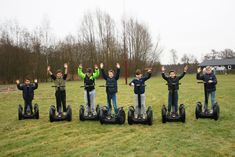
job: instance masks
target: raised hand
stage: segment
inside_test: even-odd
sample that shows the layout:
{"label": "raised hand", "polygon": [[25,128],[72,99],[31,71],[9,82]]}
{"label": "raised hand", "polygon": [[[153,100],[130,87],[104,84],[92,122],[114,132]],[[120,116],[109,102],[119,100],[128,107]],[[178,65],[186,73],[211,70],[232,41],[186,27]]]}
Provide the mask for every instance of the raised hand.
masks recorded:
{"label": "raised hand", "polygon": [[79,64],[79,67],[80,69],[83,68],[82,64]]}
{"label": "raised hand", "polygon": [[153,70],[149,68],[147,71],[149,73],[153,72],[151,71]]}
{"label": "raised hand", "polygon": [[38,83],[38,80],[36,79],[35,78],[34,83]]}
{"label": "raised hand", "polygon": [[47,68],[47,71],[51,71],[51,67],[49,65]]}
{"label": "raised hand", "polygon": [[98,65],[96,63],[94,66],[95,69],[98,69]]}
{"label": "raised hand", "polygon": [[187,64],[184,68],[184,72],[187,72],[188,68],[188,66]]}
{"label": "raised hand", "polygon": [[64,63],[64,68],[67,69],[68,68],[68,64],[66,63]]}
{"label": "raised hand", "polygon": [[103,63],[100,63],[100,68],[103,69],[104,65]]}
{"label": "raised hand", "polygon": [[166,67],[162,66],[161,71],[164,72],[165,72],[165,68]]}
{"label": "raised hand", "polygon": [[201,70],[200,66],[197,70],[198,74],[199,72],[200,74]]}
{"label": "raised hand", "polygon": [[120,68],[120,64],[118,63],[117,62],[116,66],[119,70]]}
{"label": "raised hand", "polygon": [[19,84],[21,82],[18,80],[16,80],[16,83]]}

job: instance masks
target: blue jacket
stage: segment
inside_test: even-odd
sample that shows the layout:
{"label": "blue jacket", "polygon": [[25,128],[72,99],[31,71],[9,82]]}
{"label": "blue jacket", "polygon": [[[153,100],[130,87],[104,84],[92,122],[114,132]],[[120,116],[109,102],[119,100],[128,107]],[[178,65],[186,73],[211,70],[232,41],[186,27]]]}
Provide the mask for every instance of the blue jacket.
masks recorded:
{"label": "blue jacket", "polygon": [[105,74],[105,73],[104,69],[101,69],[101,72],[103,77],[106,81],[106,93],[112,95],[117,93],[118,92],[117,81],[119,78],[120,73],[120,69],[117,69],[117,71],[113,78],[111,78]]}
{"label": "blue jacket", "polygon": [[134,84],[134,93],[137,94],[144,94],[145,92],[145,88],[144,84],[145,86],[145,81],[149,79],[151,77],[151,73],[147,73],[149,74],[146,76],[144,76],[138,80],[137,78],[136,80],[136,78],[132,80],[129,84],[130,86],[133,82]]}
{"label": "blue jacket", "polygon": [[[216,86],[217,82],[216,75],[215,77],[214,73],[209,74],[205,74],[201,75],[200,73],[197,73],[197,77],[195,77],[199,80],[203,80],[206,85],[206,88],[207,92],[211,92],[216,91]],[[214,81],[211,83],[207,82],[210,80]]]}

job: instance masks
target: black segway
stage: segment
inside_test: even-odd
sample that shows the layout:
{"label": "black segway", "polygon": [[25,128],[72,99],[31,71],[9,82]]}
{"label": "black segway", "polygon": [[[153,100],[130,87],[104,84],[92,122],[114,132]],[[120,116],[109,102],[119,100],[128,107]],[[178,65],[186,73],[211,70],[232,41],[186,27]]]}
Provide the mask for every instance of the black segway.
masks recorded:
{"label": "black segway", "polygon": [[[103,106],[100,110],[100,123],[103,124],[120,124],[120,125],[125,123],[125,112],[123,108],[124,107],[121,107],[117,108],[117,113],[113,113],[109,112],[109,109],[111,110],[112,106],[111,105],[111,101],[110,98],[108,102],[109,108],[107,107],[108,106]],[[98,86],[101,87],[107,87],[107,85],[101,85],[103,86]]]}
{"label": "black segway", "polygon": [[[213,105],[212,112],[203,111],[202,109],[202,105],[203,106],[201,102],[197,102],[196,105],[195,113],[196,119],[203,118],[208,118],[213,119],[217,121],[219,118],[220,109],[218,104],[217,102]],[[199,83],[203,83],[204,85],[204,95],[205,101],[208,105],[208,98],[206,86],[206,82],[197,82]]]}
{"label": "black segway", "polygon": [[[66,121],[64,120],[71,121],[72,119],[72,108],[71,108],[69,104],[66,109],[66,113],[61,112],[61,108],[63,107],[60,107],[60,109],[59,113],[56,113],[56,107],[53,105],[51,105],[49,111],[49,118],[50,122],[59,121]],[[53,86],[51,87],[56,87],[58,89],[59,93],[59,97],[61,98],[60,94],[61,94],[60,88],[62,87],[66,87],[64,86]]]}
{"label": "black segway", "polygon": [[[141,117],[141,116],[138,112],[138,115],[136,119],[134,116],[135,109],[134,106],[130,106],[128,110],[128,123],[129,125],[136,124],[145,124],[152,125],[153,119],[153,113],[152,108],[153,107],[149,106],[146,112],[147,117],[145,118]],[[140,111],[141,109],[141,94],[138,94],[138,107]],[[139,89],[141,85],[139,84],[136,85],[138,88]],[[145,86],[147,85],[143,85],[141,86]]]}
{"label": "black segway", "polygon": [[[186,118],[186,114],[184,104],[180,104],[179,109],[178,109],[179,111],[179,115],[177,112],[176,114],[172,113],[167,113],[167,109],[165,105],[163,103],[162,110],[162,123],[171,122],[181,122],[185,123]],[[178,84],[174,83],[171,83],[171,85],[173,88],[171,92],[172,96],[171,94],[172,98],[172,107],[176,106],[175,105],[174,99],[175,87]],[[166,85],[168,85],[167,83]],[[180,86],[180,83],[179,84]]]}
{"label": "black segway", "polygon": [[[84,114],[85,110],[85,109],[84,105],[80,105],[79,116],[80,121],[91,120],[99,120],[100,108],[98,104],[96,106],[96,114],[93,114],[91,110],[90,97],[89,91],[86,89],[87,94],[88,108],[88,115],[86,115]],[[95,85],[87,85],[83,86],[80,86],[80,88],[88,87],[92,87]]]}
{"label": "black segway", "polygon": [[38,104],[35,104],[33,108],[34,108],[34,111],[31,111],[30,107],[28,104],[24,112],[23,108],[21,104],[19,104],[18,109],[18,118],[19,120],[28,119],[39,119],[39,108]]}

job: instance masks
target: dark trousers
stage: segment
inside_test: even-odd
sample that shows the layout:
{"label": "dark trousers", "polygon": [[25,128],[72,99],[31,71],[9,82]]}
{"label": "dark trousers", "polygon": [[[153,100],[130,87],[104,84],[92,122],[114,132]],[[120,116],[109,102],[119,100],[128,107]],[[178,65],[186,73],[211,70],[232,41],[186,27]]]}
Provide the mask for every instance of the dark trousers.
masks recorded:
{"label": "dark trousers", "polygon": [[[175,112],[179,111],[178,110],[178,90],[172,91],[173,90],[169,90],[168,97],[168,112],[171,112],[171,105],[173,107],[172,111]],[[174,92],[174,96],[172,99],[172,92]]]}
{"label": "dark trousers", "polygon": [[24,111],[25,115],[28,107],[29,107],[31,114],[32,112],[32,100],[30,99],[24,99]]}
{"label": "dark trousers", "polygon": [[56,98],[57,112],[61,112],[61,103],[63,106],[63,112],[66,112],[66,94],[65,90],[61,91],[58,90],[58,92],[57,90],[55,94]]}

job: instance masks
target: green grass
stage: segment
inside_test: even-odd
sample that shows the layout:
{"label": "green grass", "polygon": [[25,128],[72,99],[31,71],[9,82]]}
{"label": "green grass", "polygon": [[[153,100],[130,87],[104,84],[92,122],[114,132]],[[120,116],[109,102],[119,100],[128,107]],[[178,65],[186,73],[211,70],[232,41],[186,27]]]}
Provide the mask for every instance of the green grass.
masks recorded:
{"label": "green grass", "polygon": [[[90,157],[97,156],[134,156],[188,156],[235,156],[235,103],[235,75],[219,75],[216,96],[221,108],[220,119],[217,121],[206,119],[195,120],[195,104],[197,100],[203,101],[203,86],[196,84],[195,75],[186,75],[181,84],[179,94],[179,103],[184,103],[186,106],[186,123],[171,123],[161,124],[161,107],[163,103],[167,103],[167,88],[162,78],[158,77],[152,78],[146,82],[146,105],[152,105],[154,112],[154,121],[152,126],[144,125],[135,125],[129,126],[127,122],[123,125],[102,125],[98,122],[79,122],[78,115],[79,105],[84,103],[83,97],[84,91],[78,86],[82,85],[82,81],[67,82],[67,103],[72,105],[73,113],[73,118],[72,122],[58,122],[50,123],[48,117],[49,105],[55,104],[54,89],[50,87],[53,83],[45,83],[39,84],[39,89],[35,91],[35,98],[34,102],[38,102],[40,109],[40,120],[25,120],[19,121],[17,115],[17,108],[19,103],[23,104],[22,95],[21,91],[5,92],[0,92],[0,156],[86,156]],[[122,78],[119,82],[119,92],[117,95],[119,106],[123,106],[127,114],[128,106],[133,104],[133,88],[123,85],[124,81]],[[106,104],[105,88],[96,88],[96,102],[100,104]],[[98,80],[97,85],[105,84],[103,80]]]}

